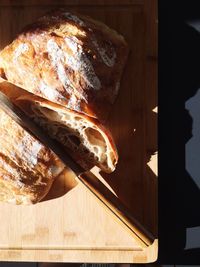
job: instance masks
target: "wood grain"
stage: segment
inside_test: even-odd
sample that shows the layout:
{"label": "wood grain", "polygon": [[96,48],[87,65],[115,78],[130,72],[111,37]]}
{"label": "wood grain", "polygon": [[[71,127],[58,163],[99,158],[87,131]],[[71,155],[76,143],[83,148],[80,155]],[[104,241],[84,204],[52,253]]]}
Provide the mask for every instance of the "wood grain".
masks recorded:
{"label": "wood grain", "polygon": [[[111,175],[100,174],[95,170],[100,179],[113,191],[145,228],[156,236],[157,232],[157,177],[147,164],[152,154],[157,150],[156,141],[156,114],[152,110],[157,105],[156,62],[157,51],[155,40],[156,25],[153,21],[150,27],[149,23],[156,18],[155,4],[149,8],[149,1],[130,0],[106,1],[76,1],[52,1],[48,0],[34,1],[12,1],[0,0],[0,49],[10,42],[23,27],[57,5],[66,5],[69,10],[76,10],[100,20],[124,35],[130,46],[131,50],[122,81],[120,92],[107,124],[114,136],[119,152],[120,158],[117,170]],[[157,256],[157,240],[146,249],[142,249],[134,239],[95,199],[82,185],[78,183],[72,173],[68,170],[61,182],[57,181],[56,189],[42,202],[36,205],[28,207],[18,207],[0,203],[1,218],[0,237],[0,259],[4,260],[19,261],[95,262],[143,263],[155,261]],[[61,183],[66,190],[59,190]]]}

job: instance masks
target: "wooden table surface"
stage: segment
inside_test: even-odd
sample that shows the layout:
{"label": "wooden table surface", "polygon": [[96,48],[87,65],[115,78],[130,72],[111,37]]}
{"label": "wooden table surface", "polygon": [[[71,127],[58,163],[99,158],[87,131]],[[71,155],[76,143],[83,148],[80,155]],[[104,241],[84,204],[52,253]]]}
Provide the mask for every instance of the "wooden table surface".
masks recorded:
{"label": "wooden table surface", "polygon": [[116,171],[111,175],[98,174],[98,169],[93,170],[99,177],[119,198],[129,209],[132,214],[156,237],[152,246],[143,250],[131,234],[116,220],[112,216],[82,185],[78,183],[73,173],[67,170],[65,174],[57,183],[44,201],[36,205],[24,207],[5,204],[0,204],[1,223],[0,232],[0,259],[14,261],[41,261],[68,262],[111,262],[142,263],[155,261],[157,254],[157,167],[156,153],[157,149],[157,120],[156,116],[157,96],[157,50],[156,1],[135,0],[97,1],[88,0],[76,1],[69,0],[61,1],[45,0],[35,1],[18,0],[14,1],[0,0],[0,49],[13,40],[16,34],[26,25],[49,10],[58,6],[65,6],[69,10],[75,10],[102,21],[122,34],[129,44],[131,50],[122,81],[119,95],[108,120],[107,124],[113,134],[119,153],[120,159]]}

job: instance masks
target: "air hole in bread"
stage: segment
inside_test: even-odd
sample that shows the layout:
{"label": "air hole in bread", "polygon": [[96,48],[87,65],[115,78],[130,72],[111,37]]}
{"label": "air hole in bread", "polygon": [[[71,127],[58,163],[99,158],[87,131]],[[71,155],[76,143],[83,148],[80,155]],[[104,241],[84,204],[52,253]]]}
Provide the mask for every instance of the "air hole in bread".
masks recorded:
{"label": "air hole in bread", "polygon": [[94,146],[93,147],[95,153],[99,153],[99,151],[98,147]]}
{"label": "air hole in bread", "polygon": [[83,119],[80,117],[76,116],[73,118],[77,121],[81,121]]}
{"label": "air hole in bread", "polygon": [[86,128],[85,131],[85,135],[86,135],[88,140],[91,145],[95,145],[100,143],[101,145],[101,143],[105,144],[104,138],[103,137],[100,132],[94,129],[89,127],[90,128]]}

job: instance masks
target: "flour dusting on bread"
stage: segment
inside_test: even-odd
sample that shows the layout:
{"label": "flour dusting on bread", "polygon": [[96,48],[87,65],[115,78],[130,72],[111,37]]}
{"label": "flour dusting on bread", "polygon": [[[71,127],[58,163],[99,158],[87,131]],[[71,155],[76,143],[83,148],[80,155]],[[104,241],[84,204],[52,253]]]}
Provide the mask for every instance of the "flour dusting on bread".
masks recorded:
{"label": "flour dusting on bread", "polygon": [[31,204],[36,203],[42,199],[48,192],[54,180],[64,169],[64,165],[51,150],[42,145],[38,140],[26,131],[13,120],[6,113],[0,109],[0,201],[16,204]]}
{"label": "flour dusting on bread", "polygon": [[[36,95],[71,109],[76,110],[90,117],[96,118],[100,121],[105,121],[108,117],[110,111],[116,97],[118,88],[117,83],[121,78],[128,53],[128,47],[123,37],[114,30],[110,28],[103,23],[84,15],[79,14],[75,12],[70,12],[63,8],[48,13],[39,19],[34,23],[26,27],[11,44],[4,48],[0,53],[0,76],[5,77],[9,81]],[[13,59],[17,59],[17,64],[13,64]],[[75,94],[76,101],[70,97]],[[28,51],[25,46],[29,47]]]}
{"label": "flour dusting on bread", "polygon": [[64,97],[60,94],[59,93],[59,92],[50,86],[49,86],[42,80],[41,79],[39,90],[40,88],[41,93],[50,100],[55,101],[53,100],[57,99]]}
{"label": "flour dusting on bread", "polygon": [[64,65],[65,61],[65,55],[63,51],[57,44],[54,40],[50,39],[47,43],[47,50],[48,52],[53,65],[58,75],[58,77],[64,87],[69,94],[73,93],[74,89],[73,89],[70,81],[66,73]]}
{"label": "flour dusting on bread", "polygon": [[24,52],[28,51],[29,48],[27,44],[26,43],[23,43],[19,44],[19,46],[15,49],[14,56],[14,61],[16,61],[22,53],[26,53]]}
{"label": "flour dusting on bread", "polygon": [[27,132],[24,132],[24,135],[20,143],[18,143],[16,149],[19,154],[21,154],[23,160],[29,161],[30,164],[34,167],[38,162],[38,155],[40,151],[43,147],[41,143],[38,142],[40,141],[34,140],[33,140]]}
{"label": "flour dusting on bread", "polygon": [[79,42],[77,38],[73,36],[71,37],[67,37],[66,36],[65,41],[68,46],[72,51],[74,56],[73,57],[68,55],[68,57],[66,59],[67,64],[75,71],[80,72],[78,73],[82,76],[89,86],[91,86],[93,89],[98,90],[101,88],[101,83],[99,79],[95,73],[94,69],[91,62],[87,57],[83,50],[82,46],[77,42]]}
{"label": "flour dusting on bread", "polygon": [[96,39],[94,38],[92,41],[98,52],[103,62],[109,67],[113,67],[115,63],[117,55],[116,56],[116,52],[113,47],[112,45],[111,47],[112,51],[111,52],[111,56],[108,56],[106,49],[105,49],[102,47],[100,47]]}

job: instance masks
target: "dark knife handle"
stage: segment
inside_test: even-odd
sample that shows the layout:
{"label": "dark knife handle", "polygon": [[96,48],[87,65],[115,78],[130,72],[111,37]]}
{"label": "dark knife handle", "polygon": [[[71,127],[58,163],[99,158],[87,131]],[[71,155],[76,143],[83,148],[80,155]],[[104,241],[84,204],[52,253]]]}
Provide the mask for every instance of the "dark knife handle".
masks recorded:
{"label": "dark knife handle", "polygon": [[92,172],[88,171],[79,175],[79,178],[84,185],[101,201],[114,216],[113,217],[118,219],[126,228],[128,230],[133,234],[134,232],[134,236],[140,244],[142,248],[146,248],[148,246],[152,244],[155,239],[155,237],[140,224],[130,213],[126,207],[95,175]]}

